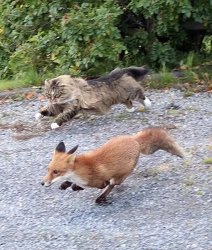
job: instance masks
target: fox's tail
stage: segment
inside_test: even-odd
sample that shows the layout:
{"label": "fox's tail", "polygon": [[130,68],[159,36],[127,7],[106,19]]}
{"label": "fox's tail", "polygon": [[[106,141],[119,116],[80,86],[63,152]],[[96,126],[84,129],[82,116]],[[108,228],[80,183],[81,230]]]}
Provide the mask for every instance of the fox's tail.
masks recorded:
{"label": "fox's tail", "polygon": [[134,138],[139,142],[140,146],[140,152],[144,154],[152,154],[156,151],[161,149],[162,150],[166,151],[174,155],[176,155],[182,158],[184,157],[184,155],[183,151],[180,147],[168,133],[163,129],[158,127],[154,127],[152,128],[148,128],[134,135]]}

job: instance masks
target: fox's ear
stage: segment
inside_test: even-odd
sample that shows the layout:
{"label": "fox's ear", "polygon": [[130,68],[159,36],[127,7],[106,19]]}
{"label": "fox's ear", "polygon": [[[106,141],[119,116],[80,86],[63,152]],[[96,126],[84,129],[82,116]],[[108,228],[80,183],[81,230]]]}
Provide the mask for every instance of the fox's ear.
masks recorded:
{"label": "fox's ear", "polygon": [[68,162],[69,164],[73,164],[75,160],[76,156],[77,155],[71,154],[68,158]]}
{"label": "fox's ear", "polygon": [[77,149],[79,145],[76,145],[76,146],[72,148],[72,149],[67,152],[67,154],[73,154]]}
{"label": "fox's ear", "polygon": [[66,150],[65,145],[63,141],[61,141],[57,146],[55,150],[55,151],[60,152],[65,152]]}

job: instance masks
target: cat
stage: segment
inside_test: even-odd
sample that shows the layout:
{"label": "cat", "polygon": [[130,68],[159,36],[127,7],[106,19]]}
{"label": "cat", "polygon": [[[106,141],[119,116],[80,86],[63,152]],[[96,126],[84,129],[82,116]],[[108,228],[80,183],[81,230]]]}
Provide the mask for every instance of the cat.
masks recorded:
{"label": "cat", "polygon": [[64,123],[70,120],[81,111],[90,112],[97,114],[104,114],[109,111],[112,105],[119,104],[125,104],[130,112],[135,110],[131,101],[138,101],[148,108],[151,106],[151,101],[144,95],[144,91],[139,82],[141,81],[148,72],[147,67],[131,67],[120,69],[118,68],[114,70],[107,75],[91,80],[86,80],[82,78],[74,78],[69,75],[63,75],[49,80],[45,80],[45,94],[50,104],[42,109],[34,116],[38,119],[44,116],[55,116],[54,120],[51,126],[52,129],[56,129]]}

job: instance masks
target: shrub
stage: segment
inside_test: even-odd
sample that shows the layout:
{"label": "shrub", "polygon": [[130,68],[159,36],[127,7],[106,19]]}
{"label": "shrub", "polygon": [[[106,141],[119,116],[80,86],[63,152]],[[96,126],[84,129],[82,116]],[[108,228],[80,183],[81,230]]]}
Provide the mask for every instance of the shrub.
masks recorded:
{"label": "shrub", "polygon": [[139,0],[119,1],[111,0],[103,1],[97,0],[79,1],[57,0],[59,1],[35,0],[19,1],[3,0],[0,6],[0,77],[18,77],[27,72],[35,72],[39,74],[63,74],[68,73],[75,75],[93,76],[102,74],[118,66],[149,64],[150,67],[159,68],[164,64],[169,68],[177,65],[191,50],[196,53],[211,54],[211,38],[210,34],[212,25],[211,17],[212,7],[208,0],[197,1],[187,0],[178,1],[172,0]]}

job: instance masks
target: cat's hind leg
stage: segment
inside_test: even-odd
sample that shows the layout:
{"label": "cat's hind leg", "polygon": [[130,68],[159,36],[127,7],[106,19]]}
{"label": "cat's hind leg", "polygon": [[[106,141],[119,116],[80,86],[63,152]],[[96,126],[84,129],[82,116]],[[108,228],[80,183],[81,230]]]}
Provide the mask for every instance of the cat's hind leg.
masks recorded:
{"label": "cat's hind leg", "polygon": [[129,101],[125,102],[126,107],[127,106],[126,110],[129,112],[133,112],[137,109],[134,107],[133,108],[133,104],[131,100],[127,100]]}
{"label": "cat's hind leg", "polygon": [[137,101],[143,104],[144,108],[141,106],[137,109],[139,110],[142,110],[143,111],[145,107],[145,109],[149,109],[151,106],[151,102],[148,97],[145,96],[143,91],[141,88],[138,92],[137,90],[136,96],[137,95],[135,99],[135,101]]}

